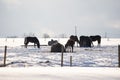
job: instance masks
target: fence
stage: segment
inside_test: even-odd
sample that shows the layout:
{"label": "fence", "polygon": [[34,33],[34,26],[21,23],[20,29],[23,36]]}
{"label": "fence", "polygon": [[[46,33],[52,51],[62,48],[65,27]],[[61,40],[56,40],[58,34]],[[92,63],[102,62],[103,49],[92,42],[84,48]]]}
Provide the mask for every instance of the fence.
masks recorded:
{"label": "fence", "polygon": [[[3,54],[4,52],[4,56],[3,65],[0,66],[2,67],[7,65],[11,66],[9,65],[13,66],[13,65],[18,67],[19,66],[25,67],[28,66],[69,66],[86,67],[107,67],[105,66],[110,67],[118,67],[116,66],[120,67],[120,44],[118,47],[118,53],[117,55],[116,51],[117,53],[116,48],[115,46],[115,51],[113,55],[113,53],[109,53],[112,52],[109,50],[113,49],[113,47],[108,50],[104,49],[106,50],[102,52],[102,48],[103,49],[108,47],[96,48],[80,48],[75,47],[75,51],[72,53],[66,53],[68,52],[64,53],[63,52],[61,53],[50,53],[50,46],[42,46],[42,49],[33,48],[33,47],[28,49],[19,47],[15,48],[17,47],[9,47],[5,46],[4,49],[4,51],[0,53]],[[118,60],[116,60],[117,58],[118,56]],[[78,52],[75,52],[76,51]]]}
{"label": "fence", "polygon": [[0,65],[0,67],[5,67],[6,65],[6,60],[7,50],[7,46],[5,46],[4,55],[4,60],[2,65]]}
{"label": "fence", "polygon": [[118,45],[118,67],[120,67],[120,45]]}

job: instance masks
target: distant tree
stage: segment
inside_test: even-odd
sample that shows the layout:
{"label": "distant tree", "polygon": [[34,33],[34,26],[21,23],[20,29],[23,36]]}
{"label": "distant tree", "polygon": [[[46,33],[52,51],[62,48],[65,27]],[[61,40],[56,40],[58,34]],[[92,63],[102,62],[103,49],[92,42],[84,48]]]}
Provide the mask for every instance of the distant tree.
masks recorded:
{"label": "distant tree", "polygon": [[18,36],[7,36],[7,38],[18,38]]}
{"label": "distant tree", "polygon": [[67,37],[66,34],[60,34],[59,37],[62,38],[66,38]]}
{"label": "distant tree", "polygon": [[35,33],[29,32],[31,33],[25,33],[24,32],[23,37],[30,36],[32,37],[35,36]]}
{"label": "distant tree", "polygon": [[28,35],[25,33],[24,32],[23,37],[26,37]]}
{"label": "distant tree", "polygon": [[35,36],[35,33],[30,32],[29,35],[30,36]]}
{"label": "distant tree", "polygon": [[46,33],[44,33],[43,36],[43,38],[50,38],[50,36]]}

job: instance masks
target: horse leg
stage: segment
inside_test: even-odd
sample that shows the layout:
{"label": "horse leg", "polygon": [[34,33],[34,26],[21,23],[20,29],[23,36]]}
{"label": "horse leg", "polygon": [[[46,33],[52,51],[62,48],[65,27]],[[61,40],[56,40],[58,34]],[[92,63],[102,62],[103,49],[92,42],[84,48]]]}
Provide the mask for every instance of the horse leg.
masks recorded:
{"label": "horse leg", "polygon": [[98,47],[100,47],[101,39],[99,39],[98,42]]}
{"label": "horse leg", "polygon": [[68,46],[66,43],[65,46],[65,51],[68,51],[66,50]]}
{"label": "horse leg", "polygon": [[27,48],[27,44],[25,44],[25,48]]}
{"label": "horse leg", "polygon": [[91,41],[91,46],[94,47],[93,41],[92,43]]}
{"label": "horse leg", "polygon": [[34,49],[35,47],[35,42],[34,44]]}
{"label": "horse leg", "polygon": [[65,45],[65,51],[71,52],[71,46],[67,45]]}
{"label": "horse leg", "polygon": [[72,53],[73,51],[73,45],[72,47]]}
{"label": "horse leg", "polygon": [[25,48],[27,48],[28,43],[25,43]]}
{"label": "horse leg", "polygon": [[72,52],[72,48],[73,47],[69,46],[69,52]]}
{"label": "horse leg", "polygon": [[98,47],[100,47],[100,42],[98,42]]}

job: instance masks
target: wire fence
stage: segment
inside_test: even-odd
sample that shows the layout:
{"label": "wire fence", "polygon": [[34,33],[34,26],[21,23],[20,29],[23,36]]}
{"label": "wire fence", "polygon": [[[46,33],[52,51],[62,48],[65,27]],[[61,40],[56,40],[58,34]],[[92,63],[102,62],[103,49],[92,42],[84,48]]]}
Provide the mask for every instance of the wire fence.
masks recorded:
{"label": "wire fence", "polygon": [[[4,65],[12,67],[32,67],[36,66],[51,67],[56,67],[56,66],[60,67],[62,62],[61,63],[62,57],[62,53],[60,52],[56,53],[50,52],[51,47],[49,46],[43,46],[39,49],[31,47],[25,48],[20,46],[14,47],[10,47],[8,46],[6,50],[4,46],[2,47],[0,47],[0,62],[2,66]],[[65,66],[82,67],[118,67],[118,64],[120,60],[118,56],[120,55],[119,50],[117,46],[106,46],[102,47],[99,48],[97,47],[91,48],[86,48],[74,47],[74,53],[68,52],[63,53],[63,65],[61,66]],[[5,57],[5,52],[6,54],[6,60]]]}

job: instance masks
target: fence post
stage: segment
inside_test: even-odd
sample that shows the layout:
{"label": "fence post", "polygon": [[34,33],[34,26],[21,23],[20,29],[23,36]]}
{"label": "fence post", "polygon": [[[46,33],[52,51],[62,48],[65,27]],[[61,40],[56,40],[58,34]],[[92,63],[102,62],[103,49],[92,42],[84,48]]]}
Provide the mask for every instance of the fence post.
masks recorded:
{"label": "fence post", "polygon": [[118,45],[118,67],[120,67],[120,45]]}
{"label": "fence post", "polygon": [[70,67],[72,67],[72,56],[70,56]]}
{"label": "fence post", "polygon": [[6,66],[6,58],[7,50],[7,46],[5,46],[4,57],[4,66]]}
{"label": "fence post", "polygon": [[63,47],[61,47],[62,49],[61,60],[61,67],[63,67],[63,51],[64,53]]}

